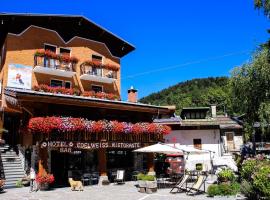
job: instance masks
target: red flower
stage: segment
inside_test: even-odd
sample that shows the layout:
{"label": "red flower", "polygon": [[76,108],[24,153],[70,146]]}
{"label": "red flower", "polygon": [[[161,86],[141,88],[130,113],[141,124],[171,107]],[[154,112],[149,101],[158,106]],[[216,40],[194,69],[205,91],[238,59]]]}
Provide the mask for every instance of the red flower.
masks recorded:
{"label": "red flower", "polygon": [[157,125],[153,123],[149,124],[147,127],[147,131],[148,133],[152,133],[152,134],[157,132]]}
{"label": "red flower", "polygon": [[162,130],[161,134],[166,135],[170,133],[171,132],[171,128],[169,126],[165,125],[162,126]]}
{"label": "red flower", "polygon": [[96,98],[100,98],[105,99],[106,97],[106,93],[102,92],[99,92],[95,94]]}
{"label": "red flower", "polygon": [[110,64],[107,64],[103,66],[105,67],[103,68],[114,71],[118,71],[119,70],[119,66]]}
{"label": "red flower", "polygon": [[38,174],[36,177],[36,181],[41,184],[47,183],[51,184],[52,183],[55,181],[53,174]]}
{"label": "red flower", "polygon": [[95,133],[99,133],[103,131],[103,121],[98,121],[94,123],[93,126],[93,132]]}
{"label": "red flower", "polygon": [[143,128],[140,123],[137,123],[133,125],[132,128],[132,133],[137,134],[142,134],[144,132]]}
{"label": "red flower", "polygon": [[157,124],[149,123],[139,123],[133,124],[124,122],[112,121],[103,120],[97,121],[91,121],[80,118],[62,117],[36,117],[30,119],[28,125],[29,130],[33,133],[45,133],[49,134],[53,132],[65,133],[66,132],[83,132],[100,133],[102,132],[120,134],[120,133],[133,134],[140,134],[144,133],[153,134],[168,134],[171,132],[171,128],[169,126]]}
{"label": "red flower", "polygon": [[112,121],[113,125],[113,129],[112,132],[117,134],[125,132],[124,131],[125,126],[124,123],[116,121]]}

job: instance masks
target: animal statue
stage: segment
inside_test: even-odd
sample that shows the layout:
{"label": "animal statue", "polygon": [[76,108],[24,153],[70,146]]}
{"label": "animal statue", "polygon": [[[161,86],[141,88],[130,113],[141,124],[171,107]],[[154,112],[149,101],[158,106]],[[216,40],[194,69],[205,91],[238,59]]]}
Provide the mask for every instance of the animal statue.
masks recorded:
{"label": "animal statue", "polygon": [[84,190],[83,185],[81,181],[74,181],[73,178],[69,178],[68,181],[69,179],[69,183],[71,187],[72,192],[73,191],[77,190],[82,191]]}

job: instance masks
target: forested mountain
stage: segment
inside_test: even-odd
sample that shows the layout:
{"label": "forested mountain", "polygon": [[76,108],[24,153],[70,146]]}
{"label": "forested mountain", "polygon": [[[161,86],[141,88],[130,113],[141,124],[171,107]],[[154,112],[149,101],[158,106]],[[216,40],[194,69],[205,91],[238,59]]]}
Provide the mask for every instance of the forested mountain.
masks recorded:
{"label": "forested mountain", "polygon": [[140,102],[149,104],[148,103],[156,105],[175,105],[177,109],[176,108],[177,115],[181,111],[182,107],[197,106],[208,106],[211,104],[217,104],[217,108],[219,113],[223,113],[225,107],[227,113],[231,113],[231,102],[229,96],[230,95],[229,78],[227,77],[208,77],[210,78],[194,79],[179,83],[175,85],[165,89],[159,92],[150,94],[150,95],[140,99]]}

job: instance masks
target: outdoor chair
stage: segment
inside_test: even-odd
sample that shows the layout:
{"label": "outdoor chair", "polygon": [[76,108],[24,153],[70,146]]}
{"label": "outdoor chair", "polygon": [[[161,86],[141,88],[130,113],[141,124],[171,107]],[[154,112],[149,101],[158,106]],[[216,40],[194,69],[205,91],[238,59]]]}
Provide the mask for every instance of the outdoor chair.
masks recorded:
{"label": "outdoor chair", "polygon": [[124,184],[125,183],[124,180],[125,170],[117,170],[116,179],[115,177],[114,183],[120,184]]}
{"label": "outdoor chair", "polygon": [[91,174],[90,173],[87,173],[83,174],[83,175],[81,180],[83,184],[83,186],[88,185],[92,184],[91,183]]}
{"label": "outdoor chair", "polygon": [[94,184],[98,184],[99,180],[99,173],[97,172],[93,172],[90,176],[90,184],[93,185]]}
{"label": "outdoor chair", "polygon": [[171,190],[170,193],[177,193],[182,192],[187,190],[187,181],[189,180],[190,176],[189,174],[185,174],[182,179],[179,180],[176,184]]}
{"label": "outdoor chair", "polygon": [[137,181],[137,177],[140,172],[138,171],[133,171],[132,174],[132,181]]}
{"label": "outdoor chair", "polygon": [[166,181],[167,179],[164,174],[159,174],[161,175],[157,176],[157,186],[160,190],[160,188],[165,188],[166,186]]}
{"label": "outdoor chair", "polygon": [[[199,175],[196,182],[190,187],[187,187],[187,191],[186,194],[189,195],[193,195],[200,194],[205,192],[205,182],[207,178],[207,176],[203,175]],[[199,189],[203,186],[201,185],[204,185],[204,189],[202,190]]]}

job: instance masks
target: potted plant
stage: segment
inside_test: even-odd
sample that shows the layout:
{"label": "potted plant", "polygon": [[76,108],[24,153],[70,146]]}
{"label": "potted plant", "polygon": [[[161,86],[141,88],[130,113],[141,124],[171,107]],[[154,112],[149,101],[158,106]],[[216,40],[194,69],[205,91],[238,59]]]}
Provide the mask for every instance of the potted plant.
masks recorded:
{"label": "potted plant", "polygon": [[44,173],[42,174],[38,174],[36,177],[36,182],[38,183],[40,190],[48,190],[49,188],[49,184],[53,183],[54,182],[54,178],[53,174]]}
{"label": "potted plant", "polygon": [[223,169],[218,173],[217,177],[218,175],[218,180],[221,182],[229,182],[234,180],[235,178],[235,176],[232,170],[228,169]]}
{"label": "potted plant", "polygon": [[146,193],[152,193],[157,191],[157,182],[155,176],[151,175],[145,175],[144,179],[146,182]]}
{"label": "potted plant", "polygon": [[139,192],[145,193],[144,192],[148,193],[152,193],[157,191],[157,182],[155,176],[151,175],[146,175],[141,173],[137,175],[138,184],[139,188]]}
{"label": "potted plant", "polygon": [[145,175],[141,173],[140,172],[137,176],[138,186],[139,188],[139,192],[144,193],[146,192],[146,182],[147,181],[143,180]]}

